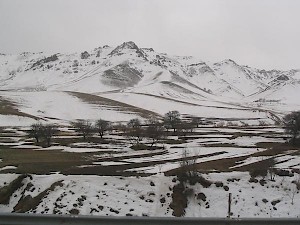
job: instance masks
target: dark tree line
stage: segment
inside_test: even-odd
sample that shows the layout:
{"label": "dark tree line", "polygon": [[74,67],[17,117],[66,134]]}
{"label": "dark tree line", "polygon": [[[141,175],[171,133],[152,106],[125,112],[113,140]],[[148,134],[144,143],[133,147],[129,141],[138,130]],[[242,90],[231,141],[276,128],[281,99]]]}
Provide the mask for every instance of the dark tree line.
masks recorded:
{"label": "dark tree line", "polygon": [[127,137],[133,145],[138,145],[146,138],[151,141],[151,148],[155,145],[165,136],[169,129],[172,129],[173,134],[179,134],[186,130],[192,131],[193,127],[198,126],[194,123],[190,122],[191,123],[183,122],[181,119],[181,114],[177,111],[171,111],[166,113],[161,120],[157,118],[153,117],[143,122],[138,118],[131,119],[127,124],[123,124],[119,123],[114,125],[111,122],[100,119],[93,124],[88,120],[78,120],[72,123],[72,125],[77,133],[82,136],[84,140],[96,133],[98,133],[102,140],[105,134],[113,130],[117,130]]}
{"label": "dark tree line", "polygon": [[[171,128],[173,134],[178,135],[184,135],[187,133],[192,133],[194,128],[197,128],[201,122],[200,118],[196,117],[192,117],[189,121],[183,121],[181,118],[181,114],[177,111],[170,111],[165,114],[161,121],[156,118],[151,118],[143,123],[138,118],[132,119],[125,125],[119,124],[112,126],[112,123],[101,119],[97,120],[94,125],[90,121],[86,120],[79,120],[72,123],[73,127],[75,128],[76,132],[83,136],[84,140],[86,140],[86,138],[94,133],[98,133],[101,138],[108,132],[114,129],[121,131],[130,139],[132,143],[139,144],[144,138],[148,138],[152,140],[151,147],[155,144],[167,134]],[[291,137],[290,141],[294,146],[299,138],[300,130],[300,111],[296,111],[298,112],[293,112],[285,116],[283,119],[284,124],[286,133]],[[40,135],[38,124],[33,124],[31,130],[31,134],[36,140],[38,143]],[[51,133],[47,136],[51,136]]]}
{"label": "dark tree line", "polygon": [[[160,119],[153,117],[143,122],[139,118],[132,119],[126,124],[119,123],[114,125],[111,122],[101,119],[98,120],[93,123],[88,120],[77,120],[71,123],[76,133],[83,137],[84,140],[86,140],[93,135],[98,134],[102,140],[106,134],[114,130],[119,131],[129,139],[133,145],[139,145],[143,139],[147,139],[150,143],[151,147],[155,146],[156,144],[166,136],[167,136],[170,129],[173,135],[180,135],[184,134],[188,132],[192,132],[194,127],[198,127],[199,119],[192,118],[190,122],[183,121],[179,112],[177,111],[170,111],[166,113],[162,119]],[[57,131],[56,127],[52,125],[44,125],[40,123],[35,123],[37,124],[33,124],[28,132],[30,137],[34,138],[38,144],[41,140],[46,142],[47,146],[50,146],[52,137]]]}

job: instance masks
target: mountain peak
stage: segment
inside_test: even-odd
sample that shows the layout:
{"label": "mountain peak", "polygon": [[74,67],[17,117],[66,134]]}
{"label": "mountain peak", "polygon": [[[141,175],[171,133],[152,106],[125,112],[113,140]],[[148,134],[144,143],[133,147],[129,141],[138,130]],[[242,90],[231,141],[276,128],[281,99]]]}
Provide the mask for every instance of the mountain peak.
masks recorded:
{"label": "mountain peak", "polygon": [[232,64],[237,65],[237,64],[234,60],[230,59],[226,59],[220,62],[223,64]]}
{"label": "mountain peak", "polygon": [[121,45],[122,47],[123,48],[134,49],[138,49],[137,45],[132,41],[127,41],[129,42],[125,42]]}
{"label": "mountain peak", "polygon": [[219,62],[212,64],[216,66],[230,65],[235,67],[239,67],[239,66],[234,60],[230,59],[227,59],[223,60]]}
{"label": "mountain peak", "polygon": [[112,55],[110,56],[117,54],[121,52],[122,50],[127,49],[139,50],[138,46],[132,41],[127,41],[129,42],[124,42],[124,43],[116,47],[109,55]]}
{"label": "mountain peak", "polygon": [[134,50],[136,52],[137,56],[142,58],[146,60],[147,60],[147,58],[143,50],[138,47],[133,41],[127,41],[129,42],[124,42],[124,43],[118,46],[110,53],[109,52],[109,56],[120,55],[124,54],[123,50]]}

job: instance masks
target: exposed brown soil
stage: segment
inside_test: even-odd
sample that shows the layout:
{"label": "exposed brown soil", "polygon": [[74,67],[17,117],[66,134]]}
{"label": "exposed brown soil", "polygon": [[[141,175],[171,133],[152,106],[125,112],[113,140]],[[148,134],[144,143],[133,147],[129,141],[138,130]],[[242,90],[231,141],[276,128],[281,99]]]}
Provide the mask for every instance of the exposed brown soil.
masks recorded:
{"label": "exposed brown soil", "polygon": [[185,215],[185,209],[187,206],[187,201],[188,203],[187,196],[184,194],[185,188],[183,184],[184,183],[180,183],[176,185],[175,185],[173,189],[172,197],[172,201],[170,205],[170,208],[174,210],[173,211],[172,215],[177,217],[181,217]]}
{"label": "exposed brown soil", "polygon": [[[71,167],[81,165],[90,164],[90,160],[89,158],[102,153],[81,153],[63,152],[59,150],[46,150],[38,151],[40,150],[22,149],[0,149],[0,158],[3,160],[0,162],[0,166],[3,167],[8,165],[12,165],[17,167],[17,169],[14,169],[13,172],[23,174],[27,173],[32,174],[49,174],[53,172],[65,170]],[[4,171],[0,171],[2,173],[8,173],[8,169]]]}
{"label": "exposed brown soil", "polygon": [[14,180],[9,184],[8,185],[1,188],[0,191],[0,204],[5,204],[5,205],[9,204],[10,199],[13,193],[17,190],[23,186],[23,183],[22,183],[25,178],[30,177],[29,175],[20,175],[19,177]]}
{"label": "exposed brown soil", "polygon": [[42,199],[47,196],[50,192],[55,190],[56,187],[62,187],[63,185],[62,181],[58,181],[54,183],[48,188],[39,194],[37,196],[33,197],[30,195],[25,195],[27,196],[22,195],[22,196],[18,202],[14,207],[13,212],[22,213],[28,212],[28,211],[36,209],[36,207],[40,204]]}
{"label": "exposed brown soil", "polygon": [[124,103],[107,98],[90,94],[75,92],[66,92],[71,95],[75,96],[88,103],[97,105],[102,106],[106,106],[114,108],[114,110],[117,110],[125,112],[129,112],[134,113],[141,116],[145,118],[156,117],[160,117],[162,116],[154,112],[137,107]]}
{"label": "exposed brown soil", "polygon": [[[153,166],[161,164],[163,164],[171,162],[178,162],[182,161],[182,158],[175,158],[177,159],[162,160],[143,162],[137,163],[137,162],[126,164],[120,165],[102,166],[96,165],[91,167],[77,168],[74,167],[67,170],[61,172],[68,174],[78,175],[82,174],[91,175],[95,174],[96,175],[121,175],[126,176],[141,175],[152,175],[148,173],[146,174],[134,172],[124,171],[126,170],[139,168]],[[190,160],[197,158],[203,158],[210,157],[223,154],[227,152],[221,151],[223,152],[219,152],[208,154],[197,156],[188,157],[185,159]],[[121,157],[122,161],[123,159],[128,158],[129,159],[134,157],[131,156],[118,157],[119,161]],[[105,160],[109,161],[114,160],[112,161],[117,161],[116,158],[112,158],[111,160],[107,159]],[[142,156],[135,156],[138,157],[144,157],[144,155]],[[167,175],[169,175],[169,172],[166,172]]]}
{"label": "exposed brown soil", "polygon": [[28,117],[34,119],[41,119],[37,117],[26,113],[20,112],[18,109],[17,104],[7,100],[0,96],[0,114],[5,115],[13,115],[17,116]]}

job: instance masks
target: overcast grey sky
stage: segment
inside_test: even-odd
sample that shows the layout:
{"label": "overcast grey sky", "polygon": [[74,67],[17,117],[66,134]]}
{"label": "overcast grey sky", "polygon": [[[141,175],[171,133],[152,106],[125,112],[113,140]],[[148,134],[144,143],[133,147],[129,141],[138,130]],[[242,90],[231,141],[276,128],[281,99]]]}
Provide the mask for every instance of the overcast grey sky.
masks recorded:
{"label": "overcast grey sky", "polygon": [[0,53],[19,53],[25,51],[31,51],[36,52],[43,51],[51,53],[56,52],[71,52],[89,50],[106,44],[114,46],[126,41],[132,40],[140,47],[153,47],[156,51],[179,55],[191,55],[214,62],[230,58],[241,64],[267,69],[274,68],[285,69],[300,68],[300,0],[0,0]]}

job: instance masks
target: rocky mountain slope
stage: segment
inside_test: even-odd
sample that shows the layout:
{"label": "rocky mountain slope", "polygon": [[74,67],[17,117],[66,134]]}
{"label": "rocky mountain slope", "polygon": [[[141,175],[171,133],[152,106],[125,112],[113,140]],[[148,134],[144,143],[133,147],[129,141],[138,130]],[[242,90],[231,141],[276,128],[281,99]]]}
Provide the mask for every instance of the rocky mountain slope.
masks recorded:
{"label": "rocky mountain slope", "polygon": [[227,100],[254,102],[276,102],[292,104],[298,104],[295,96],[300,96],[300,70],[281,71],[277,70],[261,70],[238,64],[230,59],[215,63],[209,63],[190,56],[171,56],[164,53],[159,53],[150,48],[140,48],[135,43],[130,41],[116,47],[104,46],[80,53],[66,54],[59,53],[51,55],[43,53],[22,53],[18,55],[0,55],[0,90],[5,91],[75,91],[89,93],[101,93],[110,91],[142,93],[175,98],[186,96],[203,100]]}

